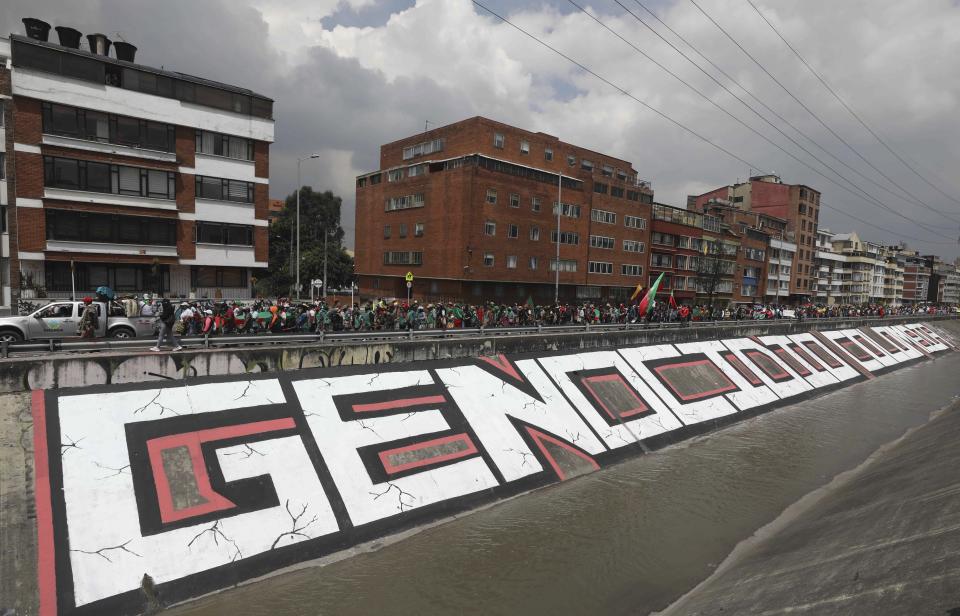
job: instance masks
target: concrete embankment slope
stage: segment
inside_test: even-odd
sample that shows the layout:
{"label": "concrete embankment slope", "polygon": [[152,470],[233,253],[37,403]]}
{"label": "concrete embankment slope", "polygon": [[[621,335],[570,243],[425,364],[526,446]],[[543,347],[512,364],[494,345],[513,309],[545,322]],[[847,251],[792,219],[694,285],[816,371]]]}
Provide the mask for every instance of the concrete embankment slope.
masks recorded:
{"label": "concrete embankment slope", "polygon": [[786,511],[782,516],[739,547],[710,578],[664,612],[662,616],[740,614],[764,615],[799,614],[863,616],[941,614],[960,614],[960,447],[960,402],[954,403],[929,423],[913,430],[895,443],[882,449],[857,469],[844,474]]}
{"label": "concrete embankment slope", "polygon": [[[20,465],[27,479],[20,485],[3,473],[3,491],[21,489],[32,496],[36,518],[36,583],[40,614],[132,614],[146,607],[140,584],[147,573],[166,603],[185,600],[488,503],[583,474],[693,435],[957,348],[957,343],[941,322],[878,325],[805,332],[707,339],[699,332],[670,343],[535,352],[382,365],[361,365],[34,391],[31,397],[32,457]],[[0,605],[12,605],[5,580]],[[23,418],[10,430],[24,432]]]}

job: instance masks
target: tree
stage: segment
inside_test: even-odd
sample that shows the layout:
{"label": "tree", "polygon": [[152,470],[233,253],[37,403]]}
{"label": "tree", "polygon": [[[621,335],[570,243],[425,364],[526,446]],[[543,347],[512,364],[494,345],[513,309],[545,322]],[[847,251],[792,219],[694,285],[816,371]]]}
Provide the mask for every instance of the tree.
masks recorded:
{"label": "tree", "polygon": [[711,311],[713,310],[713,301],[724,278],[732,274],[735,264],[722,258],[727,254],[726,247],[719,241],[702,240],[700,254],[696,259],[696,280],[698,292],[707,296],[707,304]]}
{"label": "tree", "polygon": [[[305,185],[300,192],[300,268],[301,294],[308,295],[310,279],[322,279],[324,264],[324,233],[327,232],[327,288],[347,286],[353,281],[353,260],[343,247],[344,232],[340,224],[342,199],[330,191],[318,192]],[[292,295],[296,280],[296,191],[285,198],[284,208],[271,224],[269,244],[269,269],[258,271],[256,288],[259,293],[267,296]]]}

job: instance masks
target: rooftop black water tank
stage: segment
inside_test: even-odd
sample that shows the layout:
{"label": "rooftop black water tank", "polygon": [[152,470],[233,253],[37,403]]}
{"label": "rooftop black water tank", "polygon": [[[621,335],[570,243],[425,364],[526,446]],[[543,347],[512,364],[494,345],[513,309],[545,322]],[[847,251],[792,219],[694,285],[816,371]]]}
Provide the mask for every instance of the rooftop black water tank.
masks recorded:
{"label": "rooftop black water tank", "polygon": [[22,21],[25,25],[26,35],[30,38],[42,41],[47,41],[48,39],[49,31],[51,27],[50,24],[42,20],[34,18],[23,18]]}
{"label": "rooftop black water tank", "polygon": [[87,35],[87,37],[91,53],[108,56],[111,44],[111,40],[106,35],[98,33]]}
{"label": "rooftop black water tank", "polygon": [[117,59],[129,62],[134,62],[137,49],[137,47],[129,43],[122,41],[115,41],[113,44]]}
{"label": "rooftop black water tank", "polygon": [[57,31],[61,46],[79,49],[82,33],[74,28],[62,26],[58,26],[54,29]]}

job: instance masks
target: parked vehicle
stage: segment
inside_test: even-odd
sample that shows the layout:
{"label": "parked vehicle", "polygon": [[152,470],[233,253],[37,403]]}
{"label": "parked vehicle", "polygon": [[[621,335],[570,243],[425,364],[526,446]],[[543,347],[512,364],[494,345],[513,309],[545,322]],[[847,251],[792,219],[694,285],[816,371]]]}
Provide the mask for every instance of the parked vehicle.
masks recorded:
{"label": "parked vehicle", "polygon": [[[17,342],[28,340],[63,339],[79,336],[79,325],[84,306],[83,301],[56,301],[40,308],[29,315],[0,318],[0,341]],[[97,301],[93,303],[98,313],[98,326],[95,334],[97,338],[108,337],[118,339],[149,337],[156,332],[155,317],[127,317],[119,305]]]}

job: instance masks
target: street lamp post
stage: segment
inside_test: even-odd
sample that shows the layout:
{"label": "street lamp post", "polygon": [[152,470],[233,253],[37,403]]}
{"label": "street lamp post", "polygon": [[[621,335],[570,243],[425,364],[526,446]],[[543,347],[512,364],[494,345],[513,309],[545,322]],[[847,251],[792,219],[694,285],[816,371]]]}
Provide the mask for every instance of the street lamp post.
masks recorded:
{"label": "street lamp post", "polygon": [[[305,160],[319,158],[319,154],[313,154],[306,157],[297,158],[297,181],[296,204],[296,291],[298,298],[301,292],[300,271],[300,194],[302,185],[301,180],[301,163]],[[324,280],[324,289],[326,284]]]}

